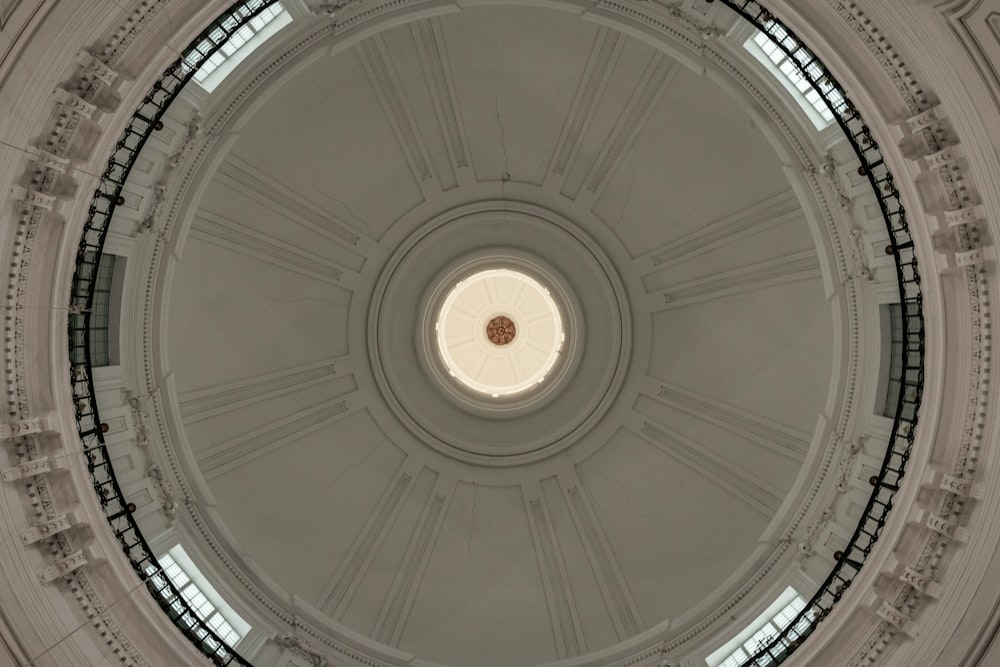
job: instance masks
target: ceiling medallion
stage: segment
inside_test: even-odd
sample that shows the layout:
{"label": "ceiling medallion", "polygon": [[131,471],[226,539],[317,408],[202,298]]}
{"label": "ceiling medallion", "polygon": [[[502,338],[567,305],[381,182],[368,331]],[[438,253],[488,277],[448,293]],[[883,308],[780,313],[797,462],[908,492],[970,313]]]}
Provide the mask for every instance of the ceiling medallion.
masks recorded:
{"label": "ceiling medallion", "polygon": [[487,324],[486,330],[486,334],[491,343],[498,346],[506,345],[513,341],[516,334],[516,325],[510,318],[505,315],[498,315],[490,320]]}

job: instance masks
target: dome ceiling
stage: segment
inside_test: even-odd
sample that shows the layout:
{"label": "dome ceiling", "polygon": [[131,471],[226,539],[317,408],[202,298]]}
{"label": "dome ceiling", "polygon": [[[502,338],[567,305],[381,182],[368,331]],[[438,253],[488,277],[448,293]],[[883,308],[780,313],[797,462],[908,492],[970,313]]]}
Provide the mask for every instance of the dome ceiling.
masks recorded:
{"label": "dome ceiling", "polygon": [[[172,413],[191,482],[211,502],[217,539],[245,565],[253,580],[335,634],[349,632],[437,663],[482,666],[544,663],[606,649],[653,629],[659,636],[679,636],[749,582],[774,549],[814,471],[803,466],[835,403],[844,334],[822,272],[831,250],[778,131],[764,127],[749,98],[648,43],[565,11],[525,6],[477,6],[394,26],[297,60],[236,114],[197,163],[198,195],[185,203],[169,269],[163,276],[162,372],[175,391]],[[437,356],[434,328],[443,296],[464,277],[493,268],[522,270],[550,290],[567,325],[563,357],[539,389],[498,399],[472,395],[450,381]]]}

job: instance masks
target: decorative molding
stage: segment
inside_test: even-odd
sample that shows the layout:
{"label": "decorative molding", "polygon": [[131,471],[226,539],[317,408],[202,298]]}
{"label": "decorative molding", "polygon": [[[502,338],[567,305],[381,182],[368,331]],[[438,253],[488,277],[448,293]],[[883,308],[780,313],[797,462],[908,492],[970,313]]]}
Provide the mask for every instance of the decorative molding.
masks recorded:
{"label": "decorative molding", "polygon": [[271,638],[270,642],[281,648],[286,649],[303,658],[308,662],[315,667],[323,667],[327,664],[327,660],[325,656],[315,650],[313,646],[308,642],[295,635],[294,628],[292,632],[285,633]]}
{"label": "decorative molding", "polygon": [[153,193],[145,212],[145,216],[137,223],[132,236],[137,236],[141,233],[147,231],[155,231],[156,234],[162,237],[163,231],[156,226],[156,221],[161,218],[166,195],[166,186],[162,183],[156,183],[153,187]]}
{"label": "decorative molding", "polygon": [[343,271],[324,257],[301,250],[289,244],[256,231],[246,226],[218,215],[202,210],[197,213],[191,228],[191,236],[200,240],[304,276],[333,285],[339,284]]}
{"label": "decorative molding", "polygon": [[870,282],[874,282],[874,273],[868,261],[865,248],[864,231],[857,227],[852,227],[849,233],[849,237],[851,241],[850,248],[854,270],[851,274],[851,277]]}
{"label": "decorative molding", "polygon": [[611,617],[617,633],[621,640],[637,635],[645,628],[637,606],[598,519],[581,485],[578,483],[568,488],[562,486],[573,522],[583,543],[595,577],[598,582],[608,612]]}
{"label": "decorative molding", "polygon": [[768,483],[757,478],[727,459],[710,452],[691,440],[661,424],[645,421],[637,433],[661,451],[717,485],[723,492],[728,493],[766,517],[773,517],[777,512],[783,499],[778,490]]}
{"label": "decorative molding", "polygon": [[54,94],[57,102],[67,109],[87,119],[91,119],[95,114],[98,107],[94,104],[85,100],[76,94],[69,91],[61,87],[56,89]]}
{"label": "decorative molding", "polygon": [[336,29],[340,27],[342,22],[341,15],[352,11],[362,4],[362,0],[334,0],[332,1],[325,1],[318,5],[313,11],[315,15],[324,17],[330,20],[332,26]]}
{"label": "decorative molding", "polygon": [[428,498],[416,528],[408,546],[402,563],[392,584],[386,600],[371,636],[380,643],[396,647],[400,639],[421,580],[445,516],[450,497],[438,491],[434,491]]}
{"label": "decorative molding", "polygon": [[[339,244],[357,245],[360,237],[349,229],[347,225],[331,214],[320,209],[286,187],[230,154],[216,172],[216,178],[221,182],[231,187],[238,193],[248,197],[284,218]],[[360,271],[365,259],[351,250],[350,270]]]}
{"label": "decorative molding", "polygon": [[774,286],[807,280],[815,280],[821,278],[819,260],[815,248],[791,253],[782,257],[775,258],[675,285],[664,292],[664,304],[657,310],[666,310]]}
{"label": "decorative molding", "polygon": [[112,85],[118,77],[119,73],[95,56],[87,52],[80,50],[75,57],[76,63],[92,74],[103,83],[106,85]]}
{"label": "decorative molding", "polygon": [[204,129],[203,120],[199,112],[195,110],[186,126],[186,131],[178,148],[167,160],[167,169],[175,169],[184,161],[194,148],[195,143],[202,134]]}
{"label": "decorative molding", "polygon": [[823,158],[820,166],[812,165],[808,167],[809,172],[814,175],[819,174],[824,178],[836,197],[835,198],[841,209],[848,210],[853,206],[853,198],[848,194],[840,175],[840,166],[831,154],[827,153]]}
{"label": "decorative molding", "polygon": [[627,150],[632,144],[660,97],[669,86],[679,70],[681,66],[658,50],[648,64],[606,142],[585,180],[587,191],[596,199],[621,161]]}
{"label": "decorative molding", "polygon": [[137,396],[130,390],[125,391],[125,399],[130,411],[133,426],[135,433],[135,441],[138,446],[148,446],[150,435],[148,425],[148,418],[144,404],[144,397]]}
{"label": "decorative molding", "polygon": [[664,6],[668,14],[688,30],[698,35],[703,41],[722,37],[726,34],[725,30],[701,19],[695,17],[684,7],[683,2],[675,2]]}
{"label": "decorative molding", "polygon": [[38,574],[43,583],[51,583],[86,565],[94,559],[93,555],[87,550],[79,549],[67,555],[52,561]]}
{"label": "decorative molding", "polygon": [[666,404],[708,423],[713,424],[743,437],[783,456],[799,462],[804,460],[812,435],[790,427],[675,385],[661,383],[656,397]]}
{"label": "decorative molding", "polygon": [[399,143],[405,154],[415,177],[423,186],[424,181],[436,179],[428,153],[418,129],[416,121],[410,108],[387,49],[381,37],[377,35],[361,42],[357,47],[357,52],[373,89],[381,103]]}
{"label": "decorative molding", "polygon": [[151,465],[146,468],[146,475],[151,481],[159,496],[159,508],[168,519],[172,522],[176,517],[176,498],[168,482],[159,466]]}
{"label": "decorative molding", "polygon": [[802,206],[793,190],[787,190],[774,196],[751,205],[744,209],[726,217],[707,222],[691,232],[658,248],[643,258],[649,260],[655,269],[668,266],[694,258],[717,248],[738,242],[750,234],[781,224],[800,222],[802,218]]}
{"label": "decorative molding", "polygon": [[577,656],[586,651],[587,647],[586,640],[577,611],[568,575],[559,545],[559,541],[549,514],[543,494],[535,498],[525,497],[528,516],[541,574],[543,578],[557,652],[560,659]]}
{"label": "decorative molding", "polygon": [[599,101],[602,97],[621,52],[624,42],[619,31],[602,26],[598,30],[573,101],[565,121],[554,151],[549,172],[564,177],[579,150],[581,137],[585,135],[594,115]]}
{"label": "decorative molding", "polygon": [[64,157],[59,156],[45,149],[33,146],[29,146],[26,150],[26,154],[35,162],[37,168],[50,169],[59,173],[65,173],[71,163],[69,159]]}
{"label": "decorative molding", "polygon": [[912,619],[902,610],[896,607],[888,601],[882,601],[876,612],[877,616],[881,618],[910,637],[916,637],[919,633],[919,627],[914,624]]}
{"label": "decorative molding", "polygon": [[885,38],[854,0],[826,0],[858,37],[887,74],[905,103],[914,113],[926,110],[931,104],[925,88],[917,80],[913,73],[890,42]]}
{"label": "decorative molding", "polygon": [[[936,175],[945,193],[945,221],[955,233],[953,237],[958,253],[967,252],[956,272],[965,280],[966,307],[971,317],[969,384],[967,390],[967,407],[952,478],[958,480],[970,479],[976,471],[983,438],[990,359],[990,297],[984,260],[989,260],[993,250],[983,248],[977,234],[969,229],[980,215],[974,210],[975,193],[967,178],[963,161],[954,159],[956,153],[947,151],[952,144],[950,128],[939,107],[932,105],[927,88],[917,80],[912,68],[906,65],[893,46],[856,3],[850,0],[827,0],[881,65],[910,111],[904,125],[925,153],[914,158],[919,167]],[[898,595],[891,609],[882,617],[887,620],[875,626],[864,644],[849,661],[848,667],[862,667],[870,665],[884,653],[896,634],[894,627],[906,632],[907,624],[922,607],[922,594],[917,587],[907,586]],[[933,572],[941,561],[965,505],[958,495],[946,493],[940,503],[938,512],[927,517],[935,525],[908,549],[912,553],[920,553],[914,569],[922,575]],[[892,610],[914,609],[896,618]],[[934,155],[932,160],[922,159],[926,155]]]}
{"label": "decorative molding", "polygon": [[293,415],[240,435],[224,442],[210,446],[196,454],[200,470],[206,479],[214,478],[253,459],[280,448],[300,441],[304,435],[318,430],[347,414],[350,410],[347,399],[342,398],[338,400],[329,400]]}
{"label": "decorative molding", "polygon": [[[48,210],[56,210],[60,203],[52,193],[57,193],[56,182],[70,167],[69,155],[72,149],[84,160],[76,141],[82,120],[95,117],[97,106],[94,101],[110,71],[80,56],[87,66],[79,65],[64,85],[57,88],[54,97],[56,108],[50,124],[39,133],[43,138],[38,146],[30,146],[24,151],[30,159],[23,200],[29,201],[15,215],[11,236],[14,240],[4,283],[6,314],[4,361],[7,415],[15,420],[26,420],[32,413],[31,397],[45,389],[30,386],[27,364],[29,342],[32,350],[45,348],[46,336],[26,336],[27,320],[25,312],[31,283],[38,280],[32,272],[39,229]],[[43,581],[58,581],[88,620],[87,627],[93,646],[102,651],[110,663],[142,667],[148,664],[109,612],[104,593],[99,594],[91,583],[83,565],[98,559],[95,554],[76,545],[78,538],[62,528],[60,505],[76,502],[66,488],[51,489],[54,479],[43,472],[55,469],[54,462],[62,445],[62,438],[40,438],[38,433],[15,436],[10,457],[19,464],[4,477],[20,485],[33,526],[26,538],[37,546],[49,564],[39,575]],[[116,30],[137,32],[162,3],[143,0],[116,24]],[[56,318],[48,308],[35,311],[56,322]],[[47,267],[42,275],[51,275]]]}
{"label": "decorative molding", "polygon": [[42,521],[36,521],[27,529],[21,532],[21,540],[23,545],[34,544],[42,540],[67,530],[80,523],[81,523],[73,513],[59,513],[53,517]]}
{"label": "decorative molding", "polygon": [[[115,68],[124,59],[135,40],[152,21],[166,6],[170,0],[137,0],[123,15],[121,22],[117,24],[101,39],[97,43],[102,45],[99,52],[94,55],[102,61]],[[96,49],[92,49],[90,53],[94,53]]]}
{"label": "decorative molding", "polygon": [[0,439],[6,439],[8,440],[34,434],[45,432],[54,432],[53,421],[53,416],[48,416],[44,417],[36,417],[5,423],[0,423]]}
{"label": "decorative molding", "polygon": [[178,396],[180,411],[185,424],[193,423],[266,400],[311,387],[336,378],[336,359],[328,359],[297,367],[243,378],[237,381],[186,391]]}
{"label": "decorative molding", "polygon": [[457,93],[442,27],[439,18],[435,17],[413,23],[413,31],[432,93],[432,97],[444,138],[455,169],[459,170],[471,166],[464,126],[458,104]]}
{"label": "decorative molding", "polygon": [[57,200],[56,196],[25,188],[18,186],[13,186],[10,192],[12,198],[21,203],[23,207],[30,208],[39,209],[46,212],[51,212],[56,204]]}
{"label": "decorative molding", "polygon": [[386,489],[376,509],[371,516],[338,570],[324,588],[318,599],[317,607],[333,618],[340,619],[343,615],[361,581],[399,512],[411,489],[412,474],[399,470],[395,479]]}
{"label": "decorative molding", "polygon": [[48,457],[43,457],[37,459],[27,460],[14,467],[5,469],[0,473],[0,477],[6,482],[11,482],[48,473],[53,471],[53,460]]}

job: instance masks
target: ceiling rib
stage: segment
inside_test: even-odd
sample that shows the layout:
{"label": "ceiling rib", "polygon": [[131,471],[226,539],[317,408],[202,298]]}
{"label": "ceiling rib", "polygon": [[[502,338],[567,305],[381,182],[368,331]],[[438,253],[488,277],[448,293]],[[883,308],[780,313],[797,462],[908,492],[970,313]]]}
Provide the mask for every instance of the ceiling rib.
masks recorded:
{"label": "ceiling rib", "polygon": [[736,464],[707,450],[699,444],[664,425],[647,418],[642,423],[636,434],[665,454],[678,461],[715,484],[722,490],[766,517],[772,517],[780,507],[783,497],[771,484],[758,478]]}
{"label": "ceiling rib", "polygon": [[412,482],[420,471],[420,465],[409,456],[403,463],[386,489],[375,510],[356,539],[347,556],[323,589],[316,603],[318,608],[331,617],[340,620],[351,602],[352,598],[410,493],[413,486]]}
{"label": "ceiling rib", "polygon": [[336,376],[336,367],[338,360],[345,361],[347,357],[326,359],[276,371],[254,374],[233,382],[184,391],[178,394],[178,400],[185,424],[190,424],[231,411],[276,398],[283,395],[327,381]]}
{"label": "ceiling rib", "polygon": [[391,57],[380,35],[365,40],[358,45],[357,51],[372,88],[380,102],[393,130],[395,136],[406,156],[411,170],[425,197],[430,198],[440,193],[441,188],[416,119],[392,63]]}
{"label": "ceiling rib", "polygon": [[803,462],[811,440],[811,434],[777,422],[764,417],[675,385],[665,383],[661,385],[656,397],[666,405],[682,411],[704,422],[713,424],[756,443],[769,450],[798,462]]}
{"label": "ceiling rib", "polygon": [[[344,247],[338,258],[349,270],[357,272],[363,267],[365,258],[354,250],[362,237],[354,230],[350,224],[318,206],[282,184],[273,176],[260,171],[248,163],[230,153],[216,171],[215,180],[232,189],[238,194],[259,204],[281,217]],[[367,230],[367,222],[360,222]]]}
{"label": "ceiling rib", "polygon": [[358,405],[360,401],[351,399],[356,392],[347,395],[334,398],[285,418],[212,446],[196,455],[203,476],[210,480],[244,465],[249,461],[280,448],[300,441],[304,435],[321,429],[354,411],[352,407]]}
{"label": "ceiling rib", "polygon": [[446,41],[440,19],[436,17],[416,22],[411,26],[432,96],[437,117],[450,158],[455,177],[460,187],[474,182],[474,174],[471,168],[471,160],[460,109]]}
{"label": "ceiling rib", "polygon": [[547,173],[558,178],[561,183],[579,150],[581,139],[586,133],[594,116],[598,100],[602,97],[625,41],[620,32],[603,26],[598,30],[574,98],[552,157],[551,165]]}

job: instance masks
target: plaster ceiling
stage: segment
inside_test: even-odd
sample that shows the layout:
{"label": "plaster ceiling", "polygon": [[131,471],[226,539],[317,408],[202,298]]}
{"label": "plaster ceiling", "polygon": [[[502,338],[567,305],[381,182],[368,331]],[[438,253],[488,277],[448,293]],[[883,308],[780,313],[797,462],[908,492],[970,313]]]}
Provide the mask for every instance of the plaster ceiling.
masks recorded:
{"label": "plaster ceiling", "polygon": [[[236,117],[201,168],[202,188],[187,208],[164,296],[164,344],[185,449],[224,529],[217,536],[280,596],[293,595],[330,624],[435,662],[486,667],[542,663],[604,649],[653,629],[678,634],[739,587],[773,547],[773,534],[794,508],[782,504],[800,480],[820,417],[836,391],[841,336],[821,273],[826,240],[809,218],[775,133],[762,131],[749,101],[647,43],[564,11],[526,6],[479,6],[391,27],[291,66]],[[462,267],[488,264],[495,258],[543,271],[575,310],[580,337],[563,374],[542,401],[500,406],[458,398],[436,376],[420,331],[435,289]]]}

